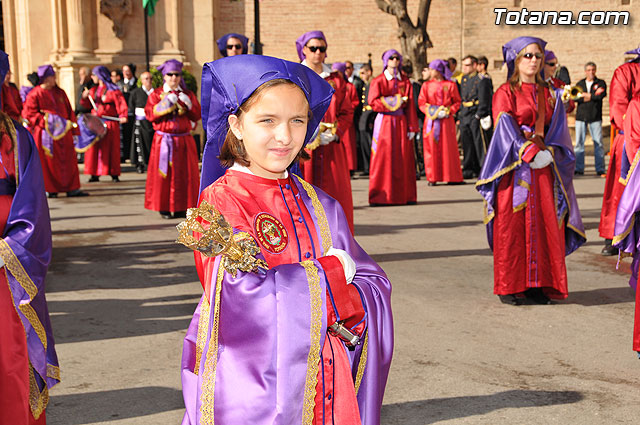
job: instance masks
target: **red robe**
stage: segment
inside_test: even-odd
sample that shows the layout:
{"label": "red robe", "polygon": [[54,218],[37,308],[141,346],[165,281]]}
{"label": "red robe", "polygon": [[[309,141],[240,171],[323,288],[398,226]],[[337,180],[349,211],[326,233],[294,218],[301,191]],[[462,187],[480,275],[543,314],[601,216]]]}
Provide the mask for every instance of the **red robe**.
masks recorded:
{"label": "red robe", "polygon": [[56,86],[48,90],[39,85],[29,92],[24,105],[23,116],[29,123],[29,127],[37,145],[42,166],[45,186],[45,190],[50,193],[69,192],[80,188],[79,174],[73,138],[73,134],[79,131],[76,129],[71,129],[61,138],[53,142],[53,153],[46,152],[42,145],[42,136],[45,131],[45,112],[55,114],[74,123],[76,122],[76,116],[63,89]]}
{"label": "red robe", "polygon": [[21,121],[21,116],[23,105],[18,89],[14,87],[7,84],[2,84],[1,92],[2,100],[2,110],[13,119],[19,122]]}
{"label": "red robe", "polygon": [[[546,81],[550,84],[556,89],[564,89],[565,85],[566,85],[565,82],[559,79],[554,77],[551,77]],[[570,99],[565,109],[567,114],[571,113],[575,108],[575,101],[571,99]]]}
{"label": "red robe", "polygon": [[[241,231],[247,232],[257,241],[262,239],[258,237],[255,223],[259,214],[268,214],[283,226],[286,235],[278,253],[272,253],[260,243],[261,251],[270,268],[285,264],[293,264],[313,257],[313,253],[322,253],[322,247],[312,218],[304,203],[295,200],[299,197],[296,185],[289,179],[269,179],[234,170],[228,170],[225,175],[202,191],[201,200],[206,200],[220,212],[231,226]],[[339,339],[327,333],[322,352],[321,366],[318,370],[313,425],[337,424],[344,425],[357,425],[361,424],[351,370],[345,348]],[[339,310],[342,305],[351,304],[357,308],[352,321],[357,324],[364,315],[361,297],[354,285],[347,285],[341,263],[332,255],[318,258],[333,289],[333,299]],[[196,254],[196,264],[206,283],[214,281],[215,258],[209,258]],[[334,323],[336,319],[328,293],[326,298],[329,323]],[[339,287],[346,287],[348,291],[337,291]],[[209,296],[209,288],[205,286],[205,293]],[[361,325],[360,332],[364,332],[364,324]],[[226,294],[222,288],[222,297]]]}
{"label": "red robe", "polygon": [[[369,90],[368,102],[374,111],[379,113],[382,121],[376,138],[372,143],[369,184],[369,204],[400,205],[417,202],[416,190],[415,161],[413,141],[408,138],[408,132],[415,132],[419,130],[413,94],[413,87],[407,76],[401,73],[401,80],[394,78],[389,81],[383,73],[372,80]],[[400,109],[392,107],[384,98],[398,95],[406,98]]]}
{"label": "red robe", "polygon": [[[30,389],[29,380],[29,363],[27,341],[24,327],[15,307],[5,271],[3,266],[0,270],[0,370],[2,374],[0,381],[0,424],[23,425],[44,425],[46,421],[44,410],[36,422],[31,412],[29,400]],[[2,130],[0,138],[0,152],[2,163],[0,167],[0,179],[8,179],[15,182],[15,162],[11,138]],[[0,234],[3,234],[7,221],[12,203],[13,195],[0,195]]]}
{"label": "red robe", "polygon": [[[419,108],[426,115],[423,127],[423,145],[426,179],[430,182],[462,182],[463,178],[457,141],[454,117],[461,105],[461,98],[456,83],[452,81],[429,80],[422,85],[418,101]],[[428,130],[429,114],[428,110],[431,105],[448,107],[450,111],[448,117],[440,120],[441,126],[439,140],[435,140],[434,128]]]}
{"label": "red robe", "polygon": [[[625,186],[619,182],[625,136],[618,132],[610,147],[610,154],[609,167],[607,171],[599,229],[600,236],[606,239],[613,239],[617,208]],[[640,63],[629,62],[618,67],[614,72],[610,86],[609,98],[610,104],[610,114],[612,125],[619,129],[623,129],[625,124],[625,116],[630,100],[640,93],[640,84],[636,83],[640,80]]]}
{"label": "red robe", "polygon": [[335,89],[330,105],[322,121],[328,123],[337,123],[337,135],[339,140],[317,148],[310,152],[311,159],[301,164],[302,173],[305,180],[320,188],[340,203],[345,213],[350,227],[353,233],[353,202],[351,189],[350,176],[344,142],[345,135],[353,124],[353,118],[354,110],[350,99],[347,95],[346,82],[338,72],[334,72],[325,78]]}
{"label": "red robe", "polygon": [[[513,187],[514,171],[510,171],[502,177],[498,189],[493,231],[494,277],[494,294],[504,295],[521,293],[530,288],[543,288],[546,295],[551,298],[562,299],[567,297],[568,293],[565,259],[565,249],[564,226],[558,222],[554,201],[554,175],[552,169],[553,164],[540,169],[531,169],[531,183],[526,204],[519,206],[513,206]],[[498,120],[500,114],[505,112],[513,116],[519,125],[534,127],[537,115],[536,84],[523,83],[521,90],[511,91],[509,83],[505,83],[494,93],[492,110],[494,122]],[[545,125],[549,125],[554,110],[555,100],[545,87]],[[522,161],[530,162],[540,150],[536,145],[529,145],[522,155]]]}
{"label": "red robe", "polygon": [[[357,169],[356,133],[356,130],[353,121],[347,132],[345,132],[343,140],[344,141],[346,157],[349,170],[352,171]],[[358,106],[359,100],[355,86],[351,82],[346,82],[347,91],[347,95],[350,100],[351,104],[354,109]]]}
{"label": "red robe", "polygon": [[[190,133],[191,129],[191,121],[196,122],[201,118],[201,107],[194,93],[188,90],[185,91],[192,103],[192,108],[187,110],[186,105],[181,104],[187,112],[179,115],[177,109],[168,113],[156,111],[156,106],[167,93],[159,89],[154,91],[149,95],[145,109],[147,120],[152,123],[156,132],[153,139],[150,154],[145,194],[145,208],[156,211],[166,211],[171,212],[184,211],[197,205],[199,185],[198,155],[195,142]],[[167,176],[163,176],[159,169],[160,154],[164,136],[158,132],[178,134],[172,137],[173,151],[172,163],[168,166]]]}
{"label": "red robe", "polygon": [[[85,163],[84,174],[101,176],[102,175],[119,176],[121,172],[120,161],[120,126],[119,122],[110,120],[105,120],[107,127],[107,132],[105,136],[91,147],[85,153]],[[107,90],[107,86],[96,86],[90,89],[90,95],[94,100],[98,109],[93,109],[91,113],[98,116],[105,116],[127,118],[128,114],[128,107],[125,98],[119,90]],[[92,106],[88,98],[81,100],[81,105],[88,109],[92,109]]]}

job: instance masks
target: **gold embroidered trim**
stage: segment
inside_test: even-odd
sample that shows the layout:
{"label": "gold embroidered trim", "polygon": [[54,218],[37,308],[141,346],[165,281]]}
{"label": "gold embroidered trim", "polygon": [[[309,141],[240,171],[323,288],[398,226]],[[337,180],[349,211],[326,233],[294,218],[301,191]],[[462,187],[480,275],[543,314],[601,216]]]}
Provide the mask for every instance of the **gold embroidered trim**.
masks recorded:
{"label": "gold embroidered trim", "polygon": [[215,385],[218,356],[218,341],[219,325],[220,303],[222,283],[224,273],[224,269],[219,261],[216,283],[216,288],[214,306],[214,314],[212,328],[202,378],[202,390],[200,398],[201,405],[200,410],[201,415],[200,422],[201,425],[214,425],[214,405]]}
{"label": "gold embroidered trim", "polygon": [[62,139],[68,132],[72,128],[73,124],[71,120],[66,120],[65,129],[63,133],[57,136],[54,136],[50,130],[49,127],[48,117],[50,114],[49,112],[45,112],[44,116],[45,126],[45,130],[54,141],[56,141]]}
{"label": "gold embroidered trim", "polygon": [[381,96],[380,98],[381,102],[390,112],[394,112],[398,110],[403,105],[402,101],[402,97],[399,93],[393,96],[396,98],[396,104],[393,106],[388,103],[385,98],[385,96]]}
{"label": "gold embroidered trim", "polygon": [[196,352],[194,372],[198,376],[202,354],[204,348],[206,344],[206,339],[208,335],[208,330],[210,315],[210,303],[208,299],[204,298],[201,304],[200,316],[198,323],[198,328],[196,346]]}
{"label": "gold embroidered trim", "polygon": [[302,425],[309,425],[312,423],[314,414],[316,388],[320,357],[320,345],[322,321],[322,291],[320,285],[320,279],[318,269],[312,261],[305,261],[300,264],[304,267],[306,273],[309,287],[310,299],[311,320],[310,331],[310,348],[307,361],[307,369],[302,416]]}
{"label": "gold embroidered trim", "polygon": [[360,387],[367,361],[368,351],[368,330],[367,330],[364,341],[357,372],[355,384],[355,392],[357,396]]}
{"label": "gold embroidered trim", "polygon": [[319,200],[317,194],[312,185],[307,182],[300,177],[296,175],[299,181],[307,193],[311,200],[320,230],[322,241],[323,250],[325,254],[333,244],[330,229],[324,208]]}
{"label": "gold embroidered trim", "polygon": [[640,149],[639,149],[635,156],[633,161],[629,169],[625,178],[620,177],[619,180],[620,183],[625,186],[627,185],[630,177],[640,161]]}
{"label": "gold embroidered trim", "polygon": [[60,369],[58,366],[50,365],[52,364],[47,364],[47,377],[54,379],[58,381],[61,381]]}
{"label": "gold embroidered trim", "polygon": [[0,256],[5,263],[6,268],[15,278],[28,295],[29,299],[27,303],[22,303],[18,306],[20,310],[30,323],[43,345],[45,352],[47,348],[47,339],[45,330],[36,313],[30,304],[38,293],[37,287],[33,282],[27,273],[11,248],[4,239],[0,239]]}
{"label": "gold embroidered trim", "polygon": [[29,402],[31,411],[36,421],[41,415],[44,411],[49,401],[49,397],[48,388],[45,381],[44,389],[41,392],[36,381],[33,366],[29,362],[29,379],[30,387]]}
{"label": "gold embroidered trim", "polygon": [[617,244],[626,238],[630,233],[634,226],[635,221],[637,213],[634,213],[631,218],[630,224],[624,232],[618,235],[615,235],[612,240],[612,245],[616,245]]}
{"label": "gold embroidered trim", "polygon": [[168,92],[162,92],[160,96],[160,102],[157,103],[153,108],[154,116],[159,117],[166,115],[175,111],[177,107],[177,103],[174,104],[170,107],[163,111],[158,111],[157,108],[164,99],[167,96]]}

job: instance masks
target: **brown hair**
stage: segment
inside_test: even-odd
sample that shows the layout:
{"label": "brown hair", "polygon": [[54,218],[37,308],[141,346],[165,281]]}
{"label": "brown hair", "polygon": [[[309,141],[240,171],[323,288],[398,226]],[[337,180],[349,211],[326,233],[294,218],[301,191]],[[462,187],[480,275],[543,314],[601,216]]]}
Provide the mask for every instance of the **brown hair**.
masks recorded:
{"label": "brown hair", "polygon": [[[518,67],[520,62],[523,58],[525,51],[526,45],[518,54],[514,62],[514,71],[512,75],[507,82],[509,82],[511,91],[521,90],[522,81],[521,83],[520,78]],[[543,55],[543,57],[540,62],[539,68],[535,74],[535,78],[536,84],[540,85],[544,87],[548,87],[547,83],[543,79],[540,74],[541,69],[544,62],[544,49],[542,49],[540,45],[536,43],[531,43],[537,45]]]}
{"label": "brown hair", "polygon": [[[243,141],[238,139],[233,132],[229,128],[220,152],[219,159],[221,163],[224,167],[230,167],[235,163],[248,167],[251,163],[246,157],[246,151]],[[275,79],[266,82],[257,88],[253,93],[239,108],[235,115],[240,119],[243,113],[247,113],[260,99],[266,90],[273,87],[284,84],[300,88],[294,83],[289,80],[283,79]],[[303,146],[293,161],[295,163],[301,160],[307,160],[311,158],[305,150]],[[311,110],[309,110],[309,118],[311,118]]]}

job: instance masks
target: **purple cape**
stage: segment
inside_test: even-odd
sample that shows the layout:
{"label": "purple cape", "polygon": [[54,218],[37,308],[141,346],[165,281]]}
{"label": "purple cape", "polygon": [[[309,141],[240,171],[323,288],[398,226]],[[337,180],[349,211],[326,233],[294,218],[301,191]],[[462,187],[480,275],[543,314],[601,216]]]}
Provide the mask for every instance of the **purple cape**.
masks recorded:
{"label": "purple cape", "polygon": [[[247,424],[258,425],[311,423],[320,354],[324,342],[326,325],[325,276],[321,264],[315,259],[299,263],[277,265],[264,273],[238,273],[235,279],[227,273],[218,274],[219,257],[213,273],[209,300],[202,299],[198,306],[184,341],[182,364],[183,393],[186,409],[182,425],[192,425],[215,422],[222,424]],[[362,249],[351,235],[343,210],[333,198],[294,177],[300,198],[313,217],[318,239],[326,250],[330,246],[345,250],[354,260],[357,270],[353,282],[361,294],[367,315],[367,335],[363,344],[358,345],[355,351],[348,351],[363,425],[379,425],[380,411],[393,351],[393,323],[390,304],[391,286],[384,272]]]}
{"label": "purple cape", "polygon": [[229,38],[236,38],[240,40],[242,45],[242,53],[247,55],[248,51],[248,38],[243,35],[235,33],[226,34],[216,41],[219,51],[223,57],[227,57],[226,46]]}
{"label": "purple cape", "polygon": [[[493,220],[497,198],[497,190],[502,177],[512,170],[517,176],[514,180],[514,193],[513,206],[525,203],[528,191],[524,186],[517,184],[518,179],[531,184],[531,170],[526,162],[521,160],[521,150],[526,142],[520,127],[512,116],[503,112],[498,119],[485,161],[475,187],[485,200],[485,221],[489,246],[493,249]],[[554,162],[552,164],[555,178],[554,189],[556,196],[556,209],[559,221],[567,215],[565,222],[565,254],[568,255],[582,245],[586,240],[585,233],[572,181],[575,168],[575,158],[572,141],[568,129],[565,110],[561,100],[562,90],[556,90],[556,106],[551,121],[545,136],[545,144],[553,149]]]}
{"label": "purple cape", "polygon": [[5,126],[15,126],[16,142],[16,189],[3,235],[0,241],[0,256],[4,260],[6,273],[14,304],[23,324],[26,333],[29,361],[36,379],[36,387],[31,387],[30,399],[32,411],[37,418],[45,407],[49,397],[48,390],[60,381],[60,373],[45,295],[45,277],[51,257],[52,244],[49,211],[44,189],[42,170],[38,151],[31,135],[24,127],[6,117]]}
{"label": "purple cape", "polygon": [[237,55],[206,63],[202,73],[202,91],[201,100],[202,123],[206,130],[207,138],[202,160],[201,191],[223,175],[225,171],[218,158],[228,130],[228,116],[237,112],[239,107],[251,96],[256,89],[266,82],[275,79],[285,79],[293,82],[304,92],[312,112],[305,139],[305,143],[312,139],[316,130],[329,106],[334,91],[326,81],[309,68],[301,64],[267,56],[249,55]]}

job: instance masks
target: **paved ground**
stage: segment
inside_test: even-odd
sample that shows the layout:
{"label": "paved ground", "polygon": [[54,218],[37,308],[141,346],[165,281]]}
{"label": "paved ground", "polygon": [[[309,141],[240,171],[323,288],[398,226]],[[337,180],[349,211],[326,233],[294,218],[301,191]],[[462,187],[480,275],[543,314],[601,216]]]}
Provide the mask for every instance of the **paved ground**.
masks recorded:
{"label": "paved ground", "polygon": [[[627,284],[628,262],[616,270],[616,259],[601,257],[597,230],[604,180],[596,177],[591,164],[588,175],[575,181],[589,242],[567,259],[570,295],[567,300],[550,306],[505,306],[492,293],[492,259],[481,222],[482,202],[472,185],[427,187],[425,180],[418,182],[418,206],[371,208],[367,207],[367,180],[353,180],[357,240],[386,270],[394,286],[395,353],[383,409],[383,424],[583,424],[638,423],[640,416],[640,362],[631,350],[633,295]],[[182,339],[201,291],[193,265],[192,253],[174,242],[176,221],[166,221],[143,208],[144,176],[126,172],[119,184],[103,182],[84,185],[92,197],[50,200],[55,254],[48,279],[48,299],[64,381],[53,390],[48,414],[49,424],[177,424],[183,417],[179,369]]]}

